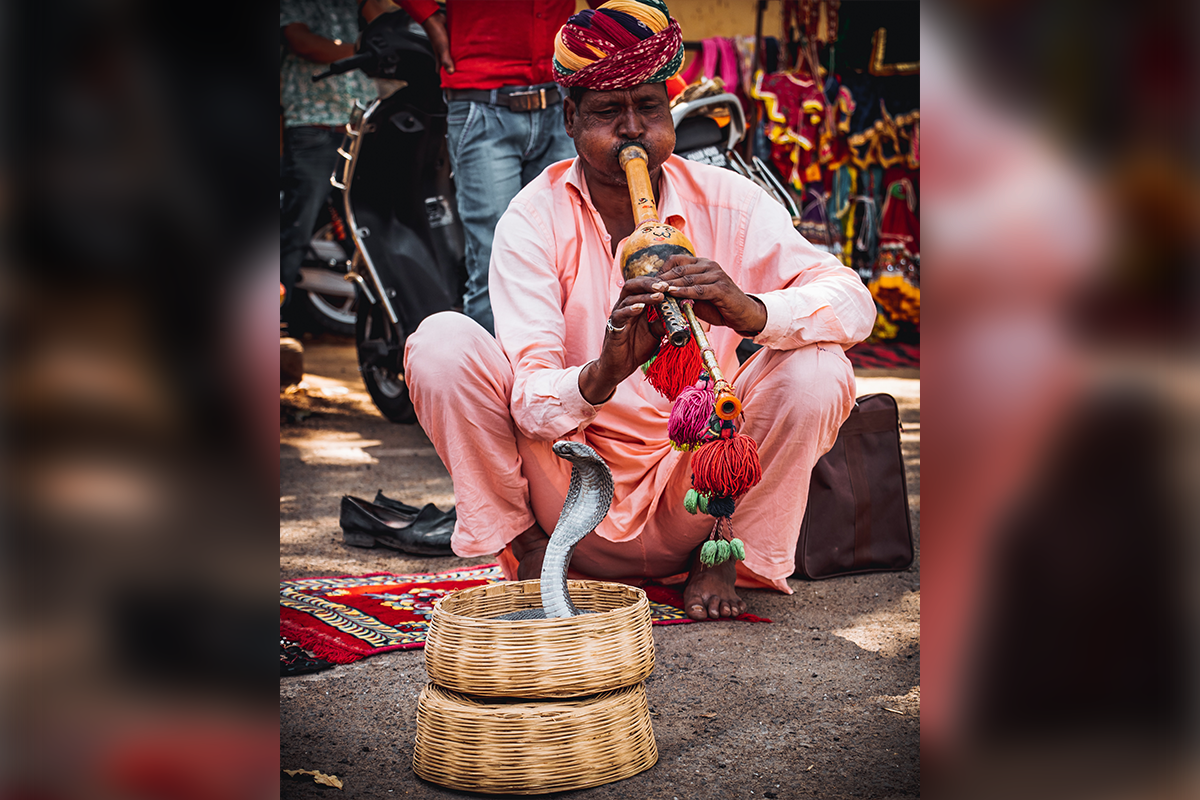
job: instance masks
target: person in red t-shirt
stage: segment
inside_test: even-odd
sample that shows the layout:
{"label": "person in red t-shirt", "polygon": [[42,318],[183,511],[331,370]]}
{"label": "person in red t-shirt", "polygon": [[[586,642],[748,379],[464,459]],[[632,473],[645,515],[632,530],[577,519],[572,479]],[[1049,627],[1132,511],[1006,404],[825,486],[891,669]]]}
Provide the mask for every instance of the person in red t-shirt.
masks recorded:
{"label": "person in red t-shirt", "polygon": [[[443,6],[433,0],[396,0],[426,31],[438,57],[448,112],[448,141],[460,215],[464,228],[468,282],[462,310],[491,333],[495,332],[487,286],[494,228],[513,197],[549,164],[576,156],[572,141],[566,134],[561,110],[563,92],[556,82],[552,63],[556,33],[575,11],[576,0],[447,0]],[[394,8],[392,0],[366,0],[362,5]],[[587,0],[590,6],[598,7],[603,0]]]}

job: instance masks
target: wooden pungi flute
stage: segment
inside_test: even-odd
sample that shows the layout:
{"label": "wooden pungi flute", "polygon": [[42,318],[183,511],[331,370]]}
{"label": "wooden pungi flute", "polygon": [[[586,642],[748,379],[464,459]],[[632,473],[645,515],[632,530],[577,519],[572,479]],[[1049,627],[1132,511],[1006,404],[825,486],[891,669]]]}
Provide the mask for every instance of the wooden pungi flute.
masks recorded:
{"label": "wooden pungi flute", "polygon": [[[694,247],[684,234],[676,228],[660,220],[648,171],[646,151],[634,141],[622,146],[618,154],[619,163],[626,174],[635,221],[635,230],[627,239],[621,255],[621,268],[625,279],[658,274],[670,257],[677,254],[695,256]],[[700,349],[703,362],[713,381],[716,398],[715,411],[718,417],[725,420],[735,419],[741,412],[741,404],[730,383],[726,380],[690,302],[680,303],[668,294],[659,307],[671,346],[686,346],[693,336]]]}

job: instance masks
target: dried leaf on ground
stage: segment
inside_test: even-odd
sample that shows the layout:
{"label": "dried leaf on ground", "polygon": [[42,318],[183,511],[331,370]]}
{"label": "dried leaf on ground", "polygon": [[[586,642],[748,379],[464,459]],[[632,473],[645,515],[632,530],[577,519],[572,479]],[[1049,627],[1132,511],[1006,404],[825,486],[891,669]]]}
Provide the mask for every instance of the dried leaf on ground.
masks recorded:
{"label": "dried leaf on ground", "polygon": [[298,775],[311,775],[316,783],[324,785],[332,786],[339,789],[343,789],[343,782],[335,775],[328,775],[316,770],[301,770],[303,769],[291,770],[285,769],[281,771],[291,777]]}

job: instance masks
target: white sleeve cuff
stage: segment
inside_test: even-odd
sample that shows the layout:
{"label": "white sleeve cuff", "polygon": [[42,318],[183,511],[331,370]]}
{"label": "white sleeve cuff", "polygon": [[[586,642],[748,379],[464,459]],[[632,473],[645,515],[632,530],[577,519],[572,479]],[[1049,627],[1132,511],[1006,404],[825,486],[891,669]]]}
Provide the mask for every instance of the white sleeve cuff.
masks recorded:
{"label": "white sleeve cuff", "polygon": [[788,336],[792,322],[789,304],[782,295],[772,292],[749,295],[763,302],[766,313],[766,323],[762,331],[753,339],[754,343],[768,347],[779,342]]}

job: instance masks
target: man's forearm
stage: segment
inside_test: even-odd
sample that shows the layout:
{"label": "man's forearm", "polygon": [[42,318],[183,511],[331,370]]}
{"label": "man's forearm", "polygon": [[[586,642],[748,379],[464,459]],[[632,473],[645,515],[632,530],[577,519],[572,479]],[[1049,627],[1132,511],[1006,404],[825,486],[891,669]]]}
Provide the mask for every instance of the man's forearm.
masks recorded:
{"label": "man's forearm", "polygon": [[614,381],[611,376],[606,377],[601,374],[599,360],[586,363],[579,375],[579,386],[581,396],[589,403],[593,405],[599,405],[610,399],[619,384],[623,379]]}
{"label": "man's forearm", "polygon": [[354,44],[329,39],[313,32],[303,23],[292,23],[284,27],[284,35],[290,49],[300,57],[318,64],[328,64],[355,54]]}

